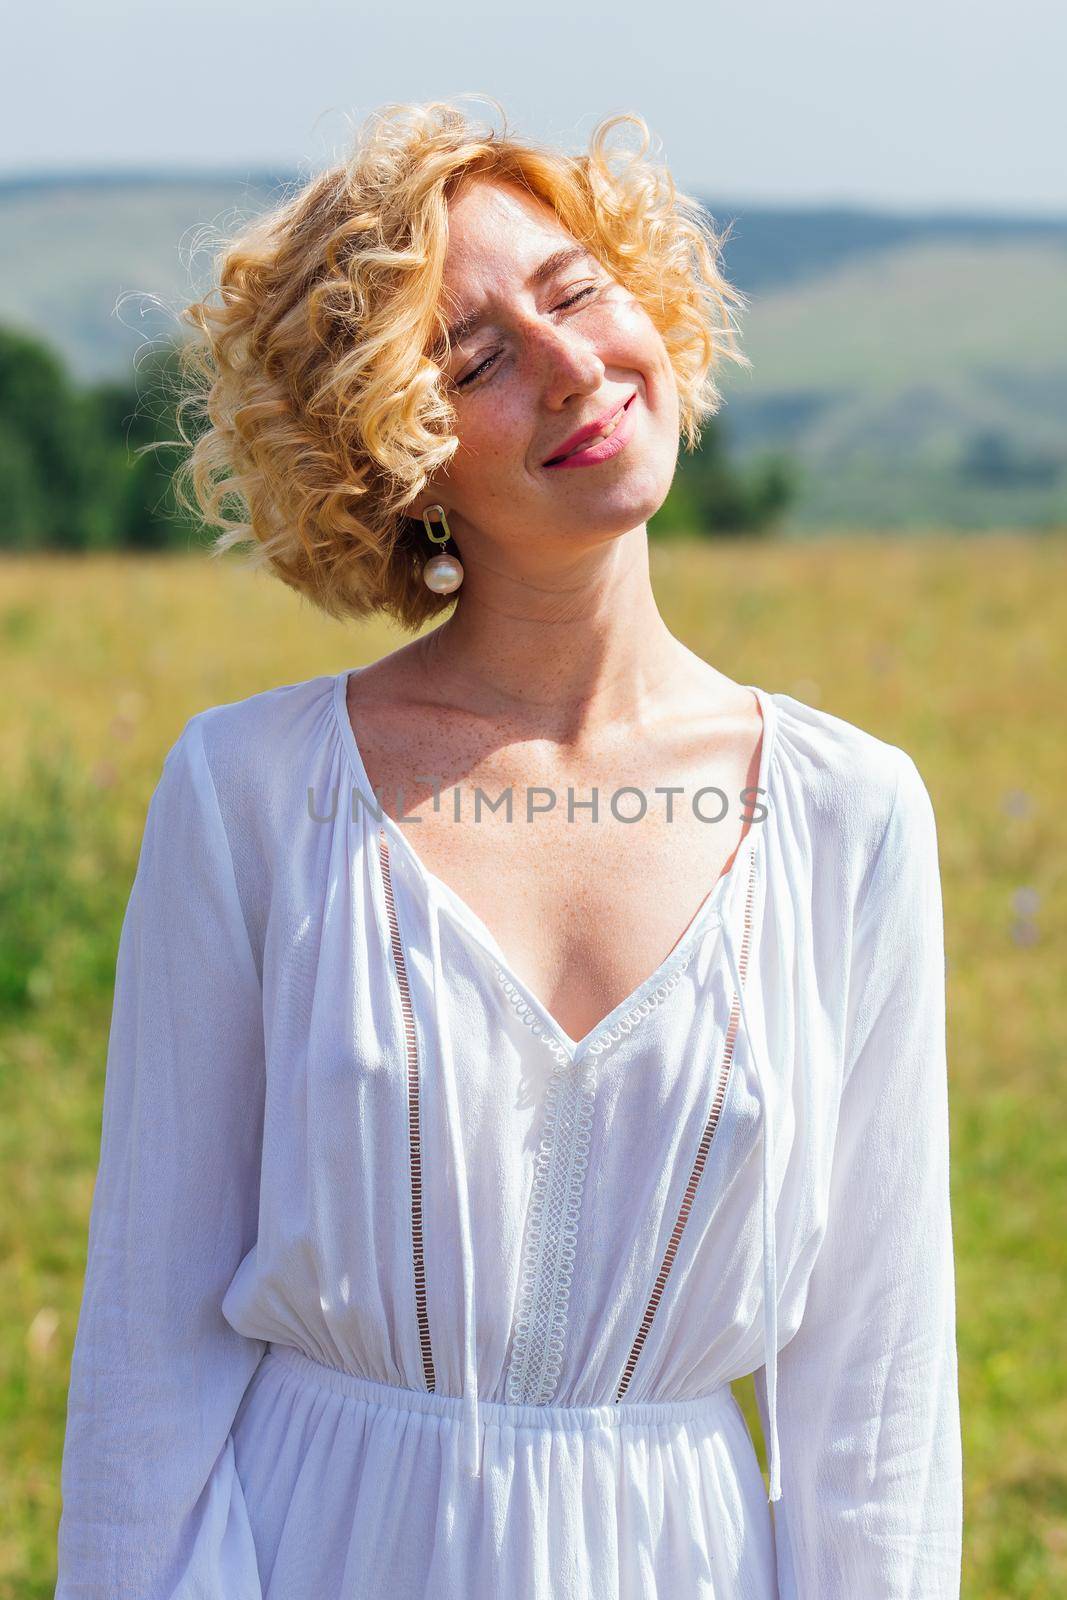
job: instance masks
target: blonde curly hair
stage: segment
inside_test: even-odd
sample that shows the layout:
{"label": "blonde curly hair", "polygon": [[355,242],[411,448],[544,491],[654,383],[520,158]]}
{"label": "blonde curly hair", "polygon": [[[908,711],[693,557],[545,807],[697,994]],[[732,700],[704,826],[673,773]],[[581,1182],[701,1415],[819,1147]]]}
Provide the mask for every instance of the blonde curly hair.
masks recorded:
{"label": "blonde curly hair", "polygon": [[[737,346],[731,312],[747,307],[747,298],[727,283],[718,265],[723,241],[698,201],[678,192],[667,169],[645,159],[651,140],[644,120],[632,112],[604,118],[593,131],[587,154],[573,156],[511,138],[501,106],[502,129],[480,128],[448,101],[389,105],[368,116],[352,153],[234,235],[216,255],[212,290],[179,313],[197,331],[181,344],[177,424],[186,453],[173,478],[180,505],[223,533],[211,542],[214,554],[251,542],[251,567],[265,567],[334,618],[385,613],[413,632],[455,599],[429,591],[419,576],[426,551],[422,525],[405,511],[458,447],[446,367],[449,349],[442,291],[450,198],[462,180],[479,177],[518,184],[553,210],[557,219],[645,309],[664,341],[678,384],[682,439],[687,450],[699,443],[701,423],[723,403],[713,377],[724,359],[751,366]],[[642,141],[615,172],[610,165],[609,134],[619,124],[636,125]]]}

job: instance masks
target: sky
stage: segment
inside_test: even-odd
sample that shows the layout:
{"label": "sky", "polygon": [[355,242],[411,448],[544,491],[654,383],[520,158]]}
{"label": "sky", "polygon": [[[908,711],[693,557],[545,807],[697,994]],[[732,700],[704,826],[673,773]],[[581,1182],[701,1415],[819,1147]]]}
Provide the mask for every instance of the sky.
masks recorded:
{"label": "sky", "polygon": [[[516,133],[578,152],[601,117],[630,110],[639,113],[680,188],[750,205],[868,205],[891,210],[994,212],[1067,216],[1067,119],[1063,115],[1062,74],[1067,52],[1067,6],[1055,0],[750,0],[739,3],[619,0],[513,8],[472,0],[424,5],[373,3],[272,5],[269,0],[194,0],[182,5],[128,0],[45,0],[20,8],[6,32],[0,99],[0,179],[58,171],[173,169],[237,173],[268,169],[308,175],[344,155],[365,115],[388,102],[493,96]],[[481,99],[464,102],[476,118],[498,123],[496,110]]]}

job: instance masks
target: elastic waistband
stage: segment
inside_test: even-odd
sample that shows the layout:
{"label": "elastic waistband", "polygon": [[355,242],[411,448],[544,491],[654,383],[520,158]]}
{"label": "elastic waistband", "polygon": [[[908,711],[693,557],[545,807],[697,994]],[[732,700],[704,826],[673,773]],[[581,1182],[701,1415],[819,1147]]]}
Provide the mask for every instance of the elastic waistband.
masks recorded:
{"label": "elastic waistband", "polygon": [[[545,1429],[580,1430],[615,1426],[668,1424],[693,1421],[707,1422],[722,1416],[724,1409],[738,1406],[729,1383],[693,1398],[671,1401],[627,1401],[588,1405],[564,1404],[523,1404],[479,1399],[479,1416],[484,1425]],[[262,1363],[328,1390],[375,1405],[434,1414],[459,1421],[463,1405],[462,1397],[389,1384],[338,1369],[317,1361],[291,1345],[269,1342]]]}

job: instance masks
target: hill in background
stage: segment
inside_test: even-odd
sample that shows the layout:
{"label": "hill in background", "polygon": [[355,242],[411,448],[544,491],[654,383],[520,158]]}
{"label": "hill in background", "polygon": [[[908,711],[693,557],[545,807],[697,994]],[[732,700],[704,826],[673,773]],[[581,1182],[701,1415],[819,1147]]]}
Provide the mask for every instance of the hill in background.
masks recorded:
{"label": "hill in background", "polygon": [[[721,384],[727,403],[718,420],[733,453],[748,457],[785,451],[799,467],[798,491],[786,527],[797,534],[843,523],[884,526],[1049,526],[1067,524],[1067,222],[976,216],[894,215],[856,209],[785,210],[723,205],[705,201],[718,226],[730,225],[725,270],[751,300],[740,334],[754,371],[724,370]],[[128,373],[142,345],[178,333],[177,311],[210,285],[215,245],[304,177],[266,173],[234,177],[135,173],[53,177],[0,182],[0,319],[49,340],[82,380]]]}

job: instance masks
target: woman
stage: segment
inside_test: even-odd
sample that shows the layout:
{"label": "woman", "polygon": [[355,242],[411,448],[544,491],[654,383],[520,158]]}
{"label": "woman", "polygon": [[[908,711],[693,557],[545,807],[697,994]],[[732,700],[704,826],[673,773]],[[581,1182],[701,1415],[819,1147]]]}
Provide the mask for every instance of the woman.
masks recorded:
{"label": "woman", "polygon": [[[737,353],[715,237],[700,209],[638,152],[612,168],[604,123],[580,160],[475,129],[453,106],[434,104],[378,114],[351,158],[250,227],[220,263],[221,304],[195,306],[208,421],[189,462],[199,503],[229,545],[250,535],[269,568],[334,616],[392,615],[411,630],[451,606],[447,621],[370,666],[287,685],[193,715],[168,753],[152,802],[120,945],[85,1293],[72,1360],[57,1600],[360,1600],[381,1594],[745,1600],[937,1600],[959,1594],[961,1473],[949,1180],[942,912],[934,812],[908,754],[791,696],[733,682],[670,635],[650,588],[646,522],[666,498],[678,452],[720,402],[714,374]],[[732,1381],[752,1372],[767,1445],[770,1505]]]}

